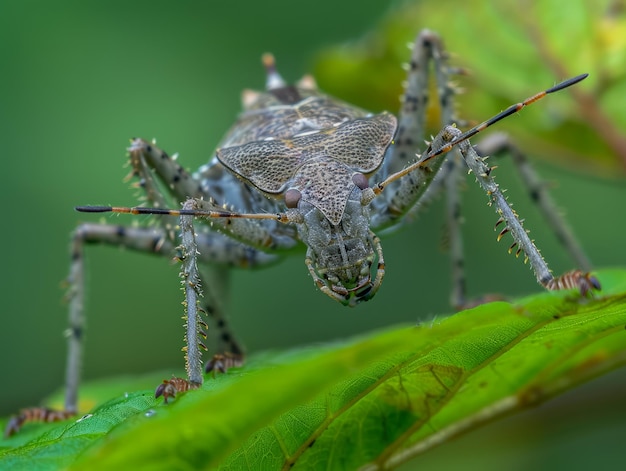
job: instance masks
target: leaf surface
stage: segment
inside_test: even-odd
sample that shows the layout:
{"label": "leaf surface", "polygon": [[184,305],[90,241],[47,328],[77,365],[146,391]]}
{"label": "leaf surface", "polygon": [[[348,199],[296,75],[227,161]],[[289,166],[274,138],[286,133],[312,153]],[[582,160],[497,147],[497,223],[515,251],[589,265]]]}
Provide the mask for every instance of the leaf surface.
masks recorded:
{"label": "leaf surface", "polygon": [[[1,444],[0,467],[4,469],[216,469],[376,469],[395,466],[459,434],[502,415],[540,403],[598,375],[626,364],[626,270],[606,270],[599,274],[604,292],[594,300],[580,300],[572,293],[543,293],[512,302],[489,303],[421,326],[402,326],[331,345],[255,356],[247,366],[206,382],[201,390],[190,392],[165,405],[154,399],[152,389],[119,394],[76,422],[26,426],[23,432]],[[159,383],[161,375],[131,381],[96,383],[81,391],[88,398],[103,390],[129,390],[128,386]]]}

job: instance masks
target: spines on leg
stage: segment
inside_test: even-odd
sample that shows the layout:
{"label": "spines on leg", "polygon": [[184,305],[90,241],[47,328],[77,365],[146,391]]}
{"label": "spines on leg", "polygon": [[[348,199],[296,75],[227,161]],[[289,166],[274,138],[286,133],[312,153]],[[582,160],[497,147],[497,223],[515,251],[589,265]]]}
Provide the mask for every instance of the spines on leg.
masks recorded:
{"label": "spines on leg", "polygon": [[[197,255],[198,251],[195,236],[193,220],[193,216],[182,215],[180,219],[181,235],[181,244],[180,248],[182,265],[180,274],[185,296],[184,304],[185,308],[186,331],[184,348],[187,374],[190,382],[198,385],[202,384],[202,368],[201,349],[207,350],[205,345],[201,342],[200,337],[207,337],[202,329],[204,324],[200,318],[201,312],[199,305],[202,294],[200,283],[200,277],[197,265]],[[195,200],[189,199],[183,204],[183,210],[195,209]]]}

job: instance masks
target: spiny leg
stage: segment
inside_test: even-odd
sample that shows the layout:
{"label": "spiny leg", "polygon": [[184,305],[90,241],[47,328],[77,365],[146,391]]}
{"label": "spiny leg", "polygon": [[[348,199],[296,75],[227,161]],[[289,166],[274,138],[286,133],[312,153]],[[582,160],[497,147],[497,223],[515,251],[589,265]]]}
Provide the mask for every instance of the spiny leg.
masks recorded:
{"label": "spiny leg", "polygon": [[[435,76],[436,94],[440,111],[440,123],[442,128],[455,120],[453,98],[456,91],[450,80],[451,74],[462,72],[458,69],[452,69],[448,64],[448,55],[439,36],[431,31],[425,30],[419,33],[413,45],[406,86],[402,99],[398,130],[394,143],[393,151],[388,160],[386,171],[398,171],[407,165],[416,155],[423,142],[426,125],[426,113],[429,100],[431,71],[429,66],[432,61]],[[463,264],[464,259],[460,226],[459,176],[460,156],[451,156],[444,164],[442,159],[434,165],[420,169],[408,175],[399,183],[399,187],[393,196],[388,196],[389,205],[372,216],[374,226],[387,224],[388,220],[409,212],[408,217],[413,216],[426,206],[445,188],[447,200],[447,223],[450,239],[452,286],[451,301],[453,306],[462,306],[465,302],[465,280]]]}
{"label": "spiny leg", "polygon": [[[398,127],[391,153],[385,160],[383,168],[376,176],[385,179],[393,172],[398,172],[414,161],[424,143],[426,120],[430,89],[430,64],[433,64],[441,127],[452,123],[454,118],[454,108],[452,98],[456,92],[450,81],[450,75],[459,70],[450,68],[447,61],[448,55],[439,36],[431,31],[425,30],[419,33],[412,47],[412,54],[408,69],[408,74],[400,112]],[[372,214],[372,227],[383,227],[391,224],[409,211],[413,214],[419,211],[439,193],[445,178],[439,178],[440,169],[444,159],[439,159],[424,166],[415,167],[414,171],[397,183],[391,191],[382,198],[374,200],[372,204],[377,209]]]}
{"label": "spiny leg", "polygon": [[[185,294],[185,317],[186,321],[185,350],[186,370],[189,383],[194,387],[201,385],[203,380],[202,371],[201,348],[207,350],[199,339],[202,334],[202,327],[199,309],[200,299],[202,293],[200,285],[200,276],[198,271],[196,255],[198,251],[193,224],[193,216],[184,215],[180,217],[181,240],[181,260],[182,264],[180,274]],[[183,206],[183,210],[193,209],[194,200],[189,199]]]}
{"label": "spiny leg", "polygon": [[564,247],[579,268],[585,271],[591,271],[591,263],[549,193],[545,182],[541,180],[524,154],[511,140],[505,133],[494,133],[481,141],[478,145],[477,150],[480,155],[501,156],[510,156],[527,190],[532,202],[538,206],[544,218],[545,222],[549,225],[559,241]]}
{"label": "spiny leg", "polygon": [[[202,369],[201,350],[208,350],[200,338],[206,338],[206,326],[201,317],[201,313],[207,313],[214,319],[219,330],[220,341],[226,346],[224,353],[216,354],[206,363],[205,372],[225,372],[228,368],[242,365],[244,353],[242,348],[232,335],[224,317],[221,303],[210,302],[201,307],[201,301],[204,295],[202,286],[209,290],[208,299],[217,300],[216,292],[220,291],[220,287],[224,288],[224,279],[220,280],[211,271],[204,270],[204,279],[212,282],[204,282],[197,263],[200,253],[198,249],[197,236],[195,231],[193,214],[181,214],[180,219],[181,241],[180,249],[182,266],[180,274],[185,295],[185,355],[187,379],[176,377],[163,381],[157,388],[155,392],[155,397],[163,396],[165,402],[174,397],[179,393],[198,388],[202,383]],[[198,200],[189,199],[184,203],[182,211],[194,212],[200,203]]]}
{"label": "spiny leg", "polygon": [[[199,253],[193,219],[194,215],[181,215],[180,219],[181,239],[181,275],[183,287],[185,294],[186,327],[185,346],[186,371],[190,388],[195,388],[202,384],[202,376],[203,370],[201,356],[201,350],[207,349],[199,337],[206,337],[204,326],[200,313],[205,311],[199,306],[203,295],[201,285],[201,275],[198,268],[197,257]],[[226,326],[224,317],[220,317],[218,325],[221,329],[221,338],[233,352],[217,355],[206,365],[209,371],[219,370],[224,371],[230,365],[240,364],[243,357],[243,351],[239,345],[234,339]],[[188,199],[183,206],[183,211],[192,211],[196,209],[198,204],[198,200]],[[163,392],[160,385],[156,392],[157,397]],[[227,362],[226,358],[232,358],[232,362]],[[218,310],[213,312],[214,315],[219,314]],[[180,390],[177,385],[173,391]],[[171,390],[168,395],[173,395]],[[214,293],[210,295],[215,298]]]}
{"label": "spiny leg", "polygon": [[[218,331],[219,345],[216,353],[206,366],[207,371],[225,371],[228,367],[241,365],[244,355],[242,347],[235,339],[226,321],[224,299],[227,295],[228,265],[236,265],[249,267],[273,261],[277,257],[263,253],[223,236],[217,237],[216,233],[206,226],[201,225],[195,229],[194,240],[197,260],[210,262],[202,270],[202,276],[197,271],[197,263],[194,269],[197,277],[194,285],[197,292],[203,289],[202,307],[192,308],[192,323],[187,325],[186,337],[200,335],[204,337],[207,327],[200,318],[199,313],[207,313],[211,318]],[[224,170],[208,165],[204,167],[206,175],[200,173],[191,175],[164,151],[157,147],[155,143],[133,138],[129,151],[133,168],[133,175],[140,179],[140,185],[146,193],[148,201],[158,208],[166,208],[168,203],[155,183],[150,169],[154,168],[161,180],[167,183],[172,193],[181,199],[191,196],[212,201],[228,191],[233,196],[230,186],[226,192],[224,187],[229,185],[229,176]],[[175,396],[175,392],[197,387],[197,374],[194,382],[189,375],[189,381],[179,378],[164,381],[156,391],[157,397],[162,394],[167,398]],[[169,229],[175,225],[175,216],[163,215],[157,219],[165,227]],[[188,350],[186,356],[188,371],[191,366],[189,362],[190,354]],[[192,357],[199,353],[193,346],[190,353]],[[205,349],[204,344],[197,339],[199,348]],[[186,297],[185,303],[188,309],[190,300]],[[196,335],[193,331],[194,325],[199,328]],[[181,256],[184,265],[188,257]],[[187,232],[187,243],[192,240]],[[185,251],[185,242],[180,249]],[[187,384],[186,389],[180,384]]]}
{"label": "spiny leg", "polygon": [[[496,226],[503,224],[503,228],[498,236],[498,241],[507,233],[511,233],[514,243],[509,247],[509,252],[515,251],[517,257],[523,253],[525,262],[529,262],[539,283],[543,285],[546,289],[553,290],[577,288],[584,295],[600,287],[598,280],[590,274],[576,270],[555,278],[552,274],[536,246],[529,236],[517,214],[511,207],[491,174],[491,169],[477,153],[468,140],[462,140],[458,145],[465,161],[470,169],[475,175],[479,184],[488,195],[490,205],[495,205],[499,218]],[[437,148],[458,139],[463,133],[456,128],[448,125],[436,138],[433,144],[433,148]]]}
{"label": "spiny leg", "polygon": [[[198,311],[212,319],[213,323],[217,327],[218,346],[215,353],[205,365],[204,372],[216,374],[216,372],[224,373],[232,367],[240,367],[243,363],[245,354],[244,350],[233,334],[227,322],[225,301],[228,300],[229,284],[230,279],[229,272],[219,265],[199,266],[197,285],[202,288],[202,297]],[[182,378],[173,377],[158,386],[155,392],[155,397],[163,396],[166,403],[170,397],[174,398],[178,393],[197,388],[198,384]],[[199,336],[205,338],[207,327],[198,314]],[[198,345],[202,350],[206,349],[200,340]],[[193,327],[187,324],[188,329]],[[190,355],[188,349],[186,356]],[[182,280],[184,285],[186,280]]]}
{"label": "spiny leg", "polygon": [[[180,219],[180,230],[181,244],[179,248],[182,265],[180,274],[185,294],[185,318],[186,322],[185,351],[187,380],[176,378],[166,380],[156,389],[155,396],[174,397],[181,384],[185,384],[184,389],[194,389],[202,385],[202,369],[201,350],[207,350],[199,337],[205,337],[203,329],[204,325],[200,315],[203,311],[200,306],[202,296],[201,277],[197,264],[199,253],[194,218],[202,216],[218,224],[252,245],[266,247],[273,243],[272,235],[257,219],[266,219],[281,222],[289,222],[289,213],[271,215],[267,214],[241,214],[217,209],[213,203],[199,199],[189,198],[183,205],[182,210],[160,210],[156,208],[83,208],[89,211],[110,211],[140,213],[147,211],[151,214],[178,215]],[[216,355],[207,364],[206,371],[225,371],[228,367],[239,365],[243,357],[243,350],[225,329],[222,333],[222,340],[228,342],[234,351]]]}
{"label": "spiny leg", "polygon": [[[463,180],[460,170],[465,165],[462,161],[462,156],[458,149],[454,149],[452,158],[447,158],[437,177],[444,179],[446,198],[446,218],[449,237],[449,244],[452,287],[450,297],[451,306],[458,310],[470,308],[488,302],[505,299],[500,294],[486,294],[476,298],[468,299],[465,271],[465,261],[461,226],[462,220],[460,193]],[[433,184],[437,183],[436,179]]]}
{"label": "spiny leg", "polygon": [[169,206],[167,199],[156,183],[151,170],[153,169],[166,186],[177,202],[183,201],[187,198],[194,197],[199,198],[205,196],[201,183],[185,170],[181,165],[176,162],[176,156],[171,157],[164,151],[157,146],[155,142],[151,142],[138,138],[133,138],[128,149],[130,160],[133,170],[130,176],[135,176],[139,178],[140,185],[145,191],[147,201],[154,206],[164,208]]}
{"label": "spiny leg", "polygon": [[[373,194],[377,196],[397,180],[408,180],[410,184],[407,190],[408,194],[414,193],[425,194],[425,188],[420,193],[419,188],[413,187],[415,183],[410,177],[412,173],[421,168],[430,169],[432,162],[458,145],[469,168],[475,173],[480,184],[491,198],[491,204],[495,203],[502,218],[497,223],[506,222],[506,226],[499,235],[498,240],[507,232],[512,232],[515,242],[510,249],[517,247],[516,255],[525,252],[525,259],[530,262],[539,282],[548,289],[562,289],[577,287],[583,295],[601,288],[598,280],[588,273],[576,270],[554,278],[533,242],[529,239],[518,217],[508,204],[490,175],[491,170],[477,154],[467,140],[490,126],[553,93],[560,91],[585,79],[588,74],[583,74],[564,81],[548,89],[531,96],[519,103],[512,105],[505,110],[464,133],[452,126],[445,126],[429,146],[426,152],[415,162],[386,178],[372,187]],[[425,178],[425,186],[432,182]]]}
{"label": "spiny leg", "polygon": [[[144,140],[135,138],[131,140],[129,151],[130,160],[133,170],[131,176],[139,177],[139,184],[145,192],[147,201],[155,207],[164,208],[168,206],[165,196],[160,190],[150,169],[154,168],[157,174],[169,187],[174,194],[183,195],[190,195],[194,192],[201,196],[201,190],[199,186],[182,167],[171,159],[167,153],[158,148],[154,142],[150,143]],[[187,282],[194,287],[192,280],[184,280],[184,268],[179,273],[183,279],[183,289],[185,293],[185,325],[186,329],[184,350],[187,371],[190,372],[189,349],[190,340],[192,342],[191,355],[197,357],[195,361],[202,361],[198,349],[206,347],[198,337],[206,338],[206,325],[200,317],[201,310],[196,309],[199,301],[189,299]],[[174,377],[170,380],[164,380],[162,384],[158,386],[155,392],[155,398],[163,395],[165,402],[179,391],[196,388],[202,383],[202,378],[188,376],[188,380]],[[161,226],[167,228],[173,239],[172,229],[175,224],[175,218],[171,216],[163,216],[157,220]],[[196,277],[196,296],[201,296],[199,276],[194,262],[195,271],[190,277]],[[186,258],[183,251],[178,257],[184,267]],[[190,300],[193,304],[192,309],[187,308]],[[188,314],[191,310],[191,320]],[[193,242],[195,245],[195,233]]]}
{"label": "spiny leg", "polygon": [[422,30],[418,35],[413,43],[410,61],[407,66],[407,78],[404,92],[401,98],[401,105],[398,122],[398,127],[394,142],[393,153],[384,160],[384,169],[387,174],[400,170],[413,160],[424,143],[426,128],[426,115],[429,104],[431,70],[429,64],[433,64],[436,84],[437,98],[441,113],[440,121],[442,125],[451,124],[453,115],[452,97],[455,92],[449,81],[450,69],[447,62],[448,55],[444,48],[441,38],[435,33],[428,30]]}

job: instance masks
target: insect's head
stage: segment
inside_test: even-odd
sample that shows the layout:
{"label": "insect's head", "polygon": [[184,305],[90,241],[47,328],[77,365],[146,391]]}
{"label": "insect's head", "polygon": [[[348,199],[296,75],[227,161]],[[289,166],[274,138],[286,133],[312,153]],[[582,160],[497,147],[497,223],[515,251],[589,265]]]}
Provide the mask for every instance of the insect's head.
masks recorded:
{"label": "insect's head", "polygon": [[[338,178],[345,177],[341,187],[348,190],[345,196],[332,191],[325,195],[328,204],[334,199],[341,205],[338,212],[329,212],[322,209],[307,197],[307,193],[292,187],[284,193],[286,206],[296,212],[299,237],[307,245],[306,264],[319,289],[332,298],[343,304],[352,306],[372,298],[380,286],[384,272],[384,262],[382,258],[382,250],[377,238],[370,229],[369,204],[373,197],[373,193],[369,187],[366,176],[361,173],[353,172],[331,162],[327,162],[316,169],[329,177],[331,173]],[[377,261],[376,275],[372,278],[372,265]]]}

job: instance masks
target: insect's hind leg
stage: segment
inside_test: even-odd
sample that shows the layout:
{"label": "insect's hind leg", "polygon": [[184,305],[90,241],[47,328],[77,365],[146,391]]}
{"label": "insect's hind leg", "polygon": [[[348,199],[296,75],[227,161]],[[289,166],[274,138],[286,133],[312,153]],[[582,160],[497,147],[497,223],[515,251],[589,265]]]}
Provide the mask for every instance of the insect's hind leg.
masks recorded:
{"label": "insect's hind leg", "polygon": [[412,46],[412,52],[408,68],[406,85],[401,100],[401,106],[398,122],[398,128],[394,141],[393,153],[384,161],[384,171],[388,174],[402,169],[414,160],[420,147],[423,147],[426,129],[426,114],[429,106],[430,80],[431,75],[430,66],[432,62],[435,76],[438,104],[441,111],[440,121],[442,126],[452,123],[454,110],[452,101],[455,91],[450,82],[450,75],[457,70],[450,68],[447,62],[448,56],[441,39],[436,33],[428,30],[422,30],[417,36]]}
{"label": "insect's hind leg", "polygon": [[499,131],[488,136],[478,144],[477,149],[479,155],[502,156],[510,156],[525,187],[533,203],[537,205],[545,220],[559,241],[579,268],[584,271],[590,271],[592,267],[591,263],[548,191],[546,182],[542,181],[533,168],[527,157],[511,140],[509,136]]}

